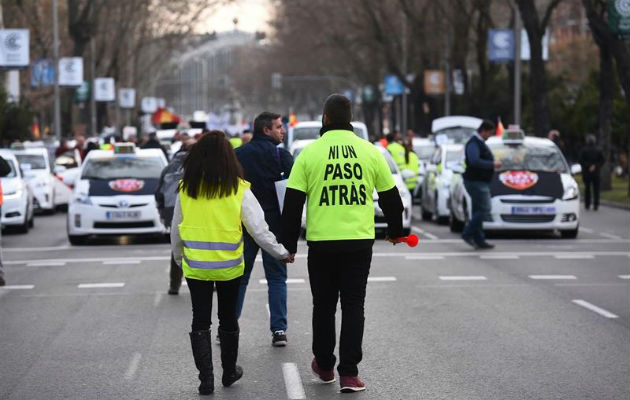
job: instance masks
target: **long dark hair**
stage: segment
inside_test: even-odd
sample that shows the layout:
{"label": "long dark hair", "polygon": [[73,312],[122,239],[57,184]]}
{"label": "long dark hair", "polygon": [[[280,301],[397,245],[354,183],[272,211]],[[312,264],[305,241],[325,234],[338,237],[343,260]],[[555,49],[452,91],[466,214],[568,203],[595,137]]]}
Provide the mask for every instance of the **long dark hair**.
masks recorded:
{"label": "long dark hair", "polygon": [[215,130],[213,131],[206,131],[190,149],[183,163],[184,172],[181,184],[180,190],[185,191],[188,196],[195,199],[199,196],[210,198],[220,198],[229,196],[237,192],[239,184],[239,178],[243,178],[244,174],[241,166],[230,143],[226,138],[224,132]]}

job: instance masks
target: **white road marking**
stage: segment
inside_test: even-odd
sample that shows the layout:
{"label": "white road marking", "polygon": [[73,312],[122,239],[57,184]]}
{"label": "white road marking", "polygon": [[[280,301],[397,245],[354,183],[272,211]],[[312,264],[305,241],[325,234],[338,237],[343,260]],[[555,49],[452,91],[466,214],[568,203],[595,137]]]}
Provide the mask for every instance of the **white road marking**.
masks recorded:
{"label": "white road marking", "polygon": [[431,240],[436,240],[440,239],[436,236],[418,227],[412,225],[411,230],[417,233],[421,234],[425,236]]}
{"label": "white road marking", "polygon": [[368,277],[368,282],[388,282],[397,281],[397,278],[395,277],[387,276],[385,277]]}
{"label": "white road marking", "polygon": [[440,281],[441,280],[448,281],[473,281],[486,280],[488,279],[484,276],[439,276]]}
{"label": "white road marking", "polygon": [[580,227],[580,230],[587,233],[594,233],[594,230],[589,228],[584,227]]}
{"label": "white road marking", "polygon": [[27,263],[26,266],[29,267],[35,267],[54,266],[65,266],[66,264],[66,262],[50,262],[44,261],[42,262],[35,262]]}
{"label": "white road marking", "polygon": [[126,379],[124,380],[129,380],[133,379],[133,378],[136,373],[137,369],[138,369],[141,358],[141,354],[139,352],[135,352],[132,357],[130,361],[130,363],[124,377]]}
{"label": "white road marking", "polygon": [[266,308],[269,318],[270,316],[270,310],[269,305],[270,304],[266,303]]}
{"label": "white road marking", "polygon": [[124,287],[126,283],[84,283],[78,285],[78,288],[82,289],[93,288],[117,288]]}
{"label": "white road marking", "polygon": [[405,259],[408,260],[443,260],[444,258],[444,256],[435,255],[431,255],[427,254],[428,255],[408,256],[406,256]]}
{"label": "white road marking", "polygon": [[624,239],[620,237],[620,236],[608,233],[602,232],[601,231],[600,235],[609,239],[617,240],[621,240]]}
{"label": "white road marking", "polygon": [[[305,279],[299,278],[289,278],[291,279],[287,279],[286,282],[287,284],[294,283],[305,283]],[[259,282],[261,284],[267,284],[267,280],[265,279],[260,279]]]}
{"label": "white road marking", "polygon": [[581,306],[597,313],[607,318],[618,318],[618,316],[610,312],[581,299],[575,299],[577,300],[572,300],[572,302]]}
{"label": "white road marking", "polygon": [[70,246],[52,246],[50,247],[33,247],[11,248],[3,248],[2,252],[37,252],[50,251],[63,250],[67,250],[71,248]]}
{"label": "white road marking", "polygon": [[482,259],[511,260],[518,259],[521,257],[517,255],[503,254],[494,255],[496,254],[489,254],[487,255],[480,255],[479,258]]}
{"label": "white road marking", "polygon": [[630,275],[619,275],[618,277],[621,279],[628,280],[630,280]]}
{"label": "white road marking", "polygon": [[[76,258],[54,259],[50,259],[46,261],[50,262],[78,263],[83,263],[96,262],[101,263],[105,261],[109,261],[113,263],[117,263],[122,262],[133,260],[144,261],[161,261],[170,260],[170,256],[149,256],[145,257],[137,257],[129,258],[131,257],[111,258],[102,257],[98,258],[93,257],[87,258]],[[6,265],[24,264],[42,262],[46,260],[38,259],[40,260],[34,260],[7,261],[2,263]]]}
{"label": "white road marking", "polygon": [[529,275],[530,280],[531,279],[538,280],[573,280],[577,279],[577,277],[573,275]]}
{"label": "white road marking", "polygon": [[154,307],[157,307],[160,303],[163,297],[162,293],[156,293],[153,303]]}
{"label": "white road marking", "polygon": [[133,260],[119,261],[113,260],[115,261],[109,260],[105,261],[103,261],[103,264],[106,265],[124,265],[139,264],[142,262],[139,260]]}
{"label": "white road marking", "polygon": [[0,287],[0,289],[17,290],[26,290],[33,289],[34,287],[34,285],[7,285]]}
{"label": "white road marking", "polygon": [[589,254],[558,254],[553,256],[555,257],[553,258],[560,259],[565,259],[569,260],[578,259],[593,259],[595,255]]}
{"label": "white road marking", "polygon": [[306,398],[300,375],[296,363],[282,363],[282,369],[288,398],[293,400],[294,399],[304,399]]}

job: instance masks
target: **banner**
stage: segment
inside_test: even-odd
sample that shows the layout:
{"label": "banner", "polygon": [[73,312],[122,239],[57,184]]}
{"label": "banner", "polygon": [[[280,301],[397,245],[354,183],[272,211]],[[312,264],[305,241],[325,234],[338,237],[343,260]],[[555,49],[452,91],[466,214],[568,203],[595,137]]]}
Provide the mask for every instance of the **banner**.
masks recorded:
{"label": "banner", "polygon": [[491,62],[502,63],[508,62],[514,60],[514,34],[513,30],[507,29],[490,29],[488,32],[488,39],[489,59]]}
{"label": "banner", "polygon": [[34,61],[31,67],[31,86],[35,88],[51,86],[54,85],[54,78],[55,74],[54,67],[53,63],[51,59],[39,59]]}
{"label": "banner", "polygon": [[390,75],[385,75],[385,94],[390,95],[401,95],[403,92],[403,84],[396,75]]}
{"label": "banner", "polygon": [[113,78],[94,78],[94,95],[95,101],[106,102],[115,101],[115,83]]}
{"label": "banner", "polygon": [[158,106],[157,103],[157,99],[154,97],[143,97],[141,101],[141,110],[142,112],[147,114],[151,114],[157,111]]}
{"label": "banner", "polygon": [[426,94],[444,94],[446,91],[445,74],[443,71],[435,70],[426,70],[424,73],[424,88]]}
{"label": "banner", "polygon": [[83,57],[64,57],[59,60],[59,78],[58,82],[60,86],[73,87],[80,87],[83,83]]}
{"label": "banner", "polygon": [[29,63],[29,31],[26,29],[5,29],[0,31],[0,67],[7,68],[21,68],[28,67]]}
{"label": "banner", "polygon": [[119,97],[119,104],[121,108],[131,109],[135,107],[135,89],[131,88],[121,88],[118,93]]}
{"label": "banner", "polygon": [[90,96],[90,82],[85,81],[76,89],[75,94],[75,102],[86,102],[89,100]]}
{"label": "banner", "polygon": [[630,0],[608,0],[608,21],[611,32],[621,39],[625,39],[630,37]]}

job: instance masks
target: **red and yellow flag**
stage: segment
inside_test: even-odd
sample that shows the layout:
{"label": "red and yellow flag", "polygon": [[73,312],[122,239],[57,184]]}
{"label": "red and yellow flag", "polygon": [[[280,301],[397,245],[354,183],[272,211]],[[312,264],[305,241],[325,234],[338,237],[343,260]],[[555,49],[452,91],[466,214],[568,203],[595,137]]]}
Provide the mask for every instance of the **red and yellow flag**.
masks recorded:
{"label": "red and yellow flag", "polygon": [[38,140],[41,138],[41,135],[39,127],[36,121],[34,121],[32,125],[32,133],[33,139]]}
{"label": "red and yellow flag", "polygon": [[496,130],[496,136],[501,137],[502,137],[503,133],[504,133],[505,129],[503,125],[500,117],[499,116]]}

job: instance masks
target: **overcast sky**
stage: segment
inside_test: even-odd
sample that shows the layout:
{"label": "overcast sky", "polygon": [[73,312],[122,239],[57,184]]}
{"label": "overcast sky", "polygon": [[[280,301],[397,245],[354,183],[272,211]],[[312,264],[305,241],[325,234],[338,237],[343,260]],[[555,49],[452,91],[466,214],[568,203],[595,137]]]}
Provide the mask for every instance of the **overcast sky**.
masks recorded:
{"label": "overcast sky", "polygon": [[207,18],[200,25],[198,29],[200,33],[210,32],[215,31],[219,32],[234,29],[233,19],[237,17],[239,21],[238,26],[240,30],[252,32],[257,31],[268,31],[269,27],[268,22],[271,17],[269,0],[235,0],[232,4],[222,7],[215,13]]}

